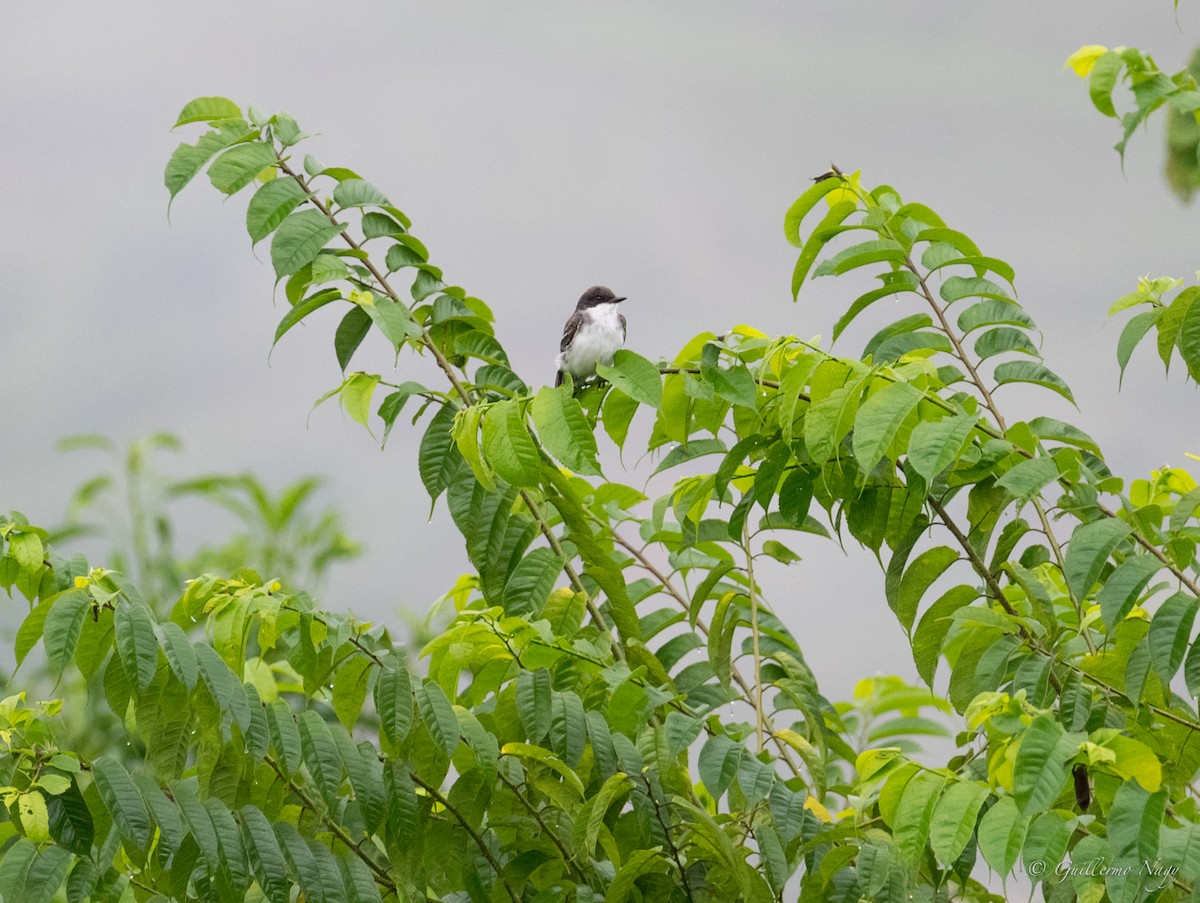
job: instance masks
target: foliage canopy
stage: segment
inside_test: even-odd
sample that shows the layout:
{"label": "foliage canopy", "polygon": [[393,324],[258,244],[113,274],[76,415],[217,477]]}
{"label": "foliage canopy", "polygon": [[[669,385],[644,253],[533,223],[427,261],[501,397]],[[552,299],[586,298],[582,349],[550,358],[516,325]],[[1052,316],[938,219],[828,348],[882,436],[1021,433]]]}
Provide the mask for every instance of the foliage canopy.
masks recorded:
{"label": "foliage canopy", "polygon": [[[532,388],[511,367],[486,303],[447,282],[402,210],[356,172],[297,154],[304,136],[292,118],[205,96],[186,105],[176,125],[207,124],[207,131],[172,154],[164,177],[172,199],[201,172],[225,195],[254,187],[245,220],[252,242],[270,240],[270,259],[289,303],[274,340],[327,306],[340,313],[332,345],[344,379],[331,393],[354,420],[387,436],[407,409],[421,429],[419,480],[460,528],[473,569],[450,590],[455,619],[411,668],[387,629],[321,610],[301,587],[249,570],[199,577],[162,613],[122,574],[58,553],[45,532],[15,515],[1,523],[0,582],[31,606],[15,640],[18,663],[40,645],[50,675],[81,674],[127,732],[128,746],[96,756],[59,744],[55,703],[16,694],[0,704],[7,847],[0,869],[4,900],[304,900],[638,901],[998,899],[981,879],[1024,869],[1049,900],[1172,900],[1190,897],[1200,865],[1200,818],[1192,785],[1200,765],[1200,644],[1195,643],[1200,489],[1184,470],[1167,468],[1128,483],[1110,471],[1091,436],[1054,415],[1015,415],[1000,402],[1017,383],[1041,388],[1052,412],[1072,391],[1041,357],[1035,321],[1016,299],[1013,269],[924,205],[835,169],[806,190],[787,211],[784,234],[797,250],[793,296],[812,278],[873,279],[846,308],[833,336],[885,297],[903,314],[869,339],[860,358],[840,357],[796,336],[768,336],[748,326],[699,334],[668,361],[622,351],[595,385]],[[787,543],[799,532],[854,539],[880,557],[885,601],[909,638],[918,674],[947,697],[888,678],[864,683],[856,703],[833,705],[821,693],[795,636],[764,600],[756,572],[799,560]],[[600,446],[626,447],[640,416],[659,470],[680,475],[655,499],[606,475]],[[917,759],[913,739],[938,733],[937,711],[953,708],[960,723],[954,754],[937,768]],[[349,369],[358,347],[374,333],[394,347],[404,380]],[[1107,50],[1094,56],[1091,77],[1128,68],[1137,89],[1148,58]],[[1062,859],[1136,866],[1104,873],[1057,874]],[[1171,340],[1191,368],[1193,309]],[[1161,336],[1170,313],[1157,283],[1147,286]]]}

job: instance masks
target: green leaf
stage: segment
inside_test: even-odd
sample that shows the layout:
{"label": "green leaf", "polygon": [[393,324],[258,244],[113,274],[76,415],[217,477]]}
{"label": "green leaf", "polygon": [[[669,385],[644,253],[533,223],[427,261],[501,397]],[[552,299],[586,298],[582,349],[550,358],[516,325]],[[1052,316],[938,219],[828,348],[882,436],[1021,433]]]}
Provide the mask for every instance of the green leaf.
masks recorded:
{"label": "green leaf", "polygon": [[906,382],[893,382],[869,396],[862,405],[855,419],[852,445],[855,457],[864,472],[870,472],[888,450],[906,420],[923,397],[922,393]]}
{"label": "green leaf", "polygon": [[243,121],[219,123],[217,130],[208,132],[199,139],[195,145],[184,143],[178,146],[169,160],[164,173],[164,185],[168,190],[172,199],[191,181],[214,155],[225,148],[254,137],[257,133],[249,128]]}
{"label": "green leaf", "polygon": [[953,864],[962,853],[974,832],[980,809],[989,796],[989,791],[986,785],[970,781],[953,781],[946,789],[938,800],[930,826],[929,842],[939,862],[946,865]]}
{"label": "green leaf", "polygon": [[607,778],[594,797],[586,803],[587,817],[581,848],[585,856],[590,857],[594,854],[604,820],[609,808],[620,797],[624,796],[629,790],[630,779],[624,772],[617,772]]}
{"label": "green leaf", "polygon": [[[1110,810],[1107,828],[1107,850],[1111,863],[1129,863],[1154,862],[1157,855],[1160,830],[1163,821],[1168,794],[1165,789],[1149,794],[1135,782],[1128,781],[1118,787]],[[1127,903],[1139,897],[1141,879],[1145,876],[1135,868],[1129,875],[1114,874],[1105,879],[1112,900]]]}
{"label": "green leaf", "polygon": [[638,402],[657,409],[661,405],[662,391],[662,377],[655,365],[643,357],[627,349],[618,349],[615,354],[612,366],[598,364],[597,373],[626,395]]}
{"label": "green leaf", "polygon": [[398,749],[406,740],[412,725],[414,704],[409,673],[390,656],[385,666],[381,670],[374,689],[375,706],[380,720],[380,732],[392,749]]}
{"label": "green leaf", "polygon": [[814,278],[829,275],[840,275],[871,263],[887,262],[898,266],[906,261],[906,254],[898,242],[891,239],[880,239],[857,244],[843,250],[832,257],[825,260],[815,269]]}
{"label": "green leaf", "polygon": [[1187,308],[1183,316],[1178,335],[1177,344],[1188,371],[1194,381],[1200,382],[1200,303],[1193,302]]}
{"label": "green leaf", "polygon": [[1178,592],[1166,599],[1161,605],[1151,621],[1148,633],[1148,637],[1152,666],[1165,684],[1170,682],[1183,662],[1187,649],[1196,615],[1200,605],[1200,600],[1186,592]]}
{"label": "green leaf", "polygon": [[1117,114],[1111,97],[1123,65],[1122,56],[1116,51],[1110,50],[1100,56],[1094,63],[1090,72],[1089,85],[1089,95],[1096,108],[1106,116],[1116,118]]}
{"label": "green leaf", "polygon": [[357,723],[368,691],[368,684],[371,673],[372,661],[364,654],[354,654],[345,661],[335,670],[332,699],[332,704],[336,715],[347,731],[352,731]]}
{"label": "green leaf", "polygon": [[53,606],[61,594],[56,594],[43,600],[35,607],[29,613],[22,622],[15,639],[14,651],[17,665],[21,664],[27,655],[42,638],[46,619]]}
{"label": "green leaf", "polygon": [[1029,822],[1020,815],[1016,801],[1010,797],[1001,797],[987,812],[980,823],[977,837],[979,848],[986,862],[1002,877],[1007,876],[1017,861]]}
{"label": "green leaf", "polygon": [[949,276],[943,283],[940,289],[940,295],[948,305],[967,297],[973,297],[1004,302],[1013,303],[1013,300],[1003,288],[990,280],[978,277]]}
{"label": "green leaf", "polygon": [[1164,565],[1156,556],[1148,555],[1129,556],[1124,562],[1115,568],[1096,595],[1096,601],[1100,605],[1102,618],[1110,631],[1115,631],[1118,624],[1126,616],[1136,603],[1139,595],[1151,579]]}
{"label": "green leaf", "polygon": [[253,876],[263,894],[270,903],[290,903],[290,891],[291,883],[288,878],[286,864],[276,836],[264,814],[257,807],[246,805],[240,811],[240,829]]}
{"label": "green leaf", "polygon": [[544,387],[535,395],[531,405],[531,415],[543,447],[568,468],[579,473],[593,475],[600,474],[600,469],[596,457],[598,451],[594,435],[580,404],[567,386],[556,388]]}
{"label": "green leaf", "polygon": [[333,193],[333,198],[336,205],[341,208],[346,208],[370,206],[386,206],[390,203],[386,197],[381,191],[362,179],[346,179],[338,182]]}
{"label": "green leaf", "polygon": [[904,293],[915,293],[919,284],[917,277],[906,271],[901,271],[900,276],[907,277],[861,295],[839,319],[833,329],[832,338],[835,342],[842,333],[860,313],[876,301],[894,295]]}
{"label": "green leaf", "polygon": [[804,242],[800,235],[800,227],[804,218],[823,197],[833,191],[844,187],[843,179],[836,177],[819,180],[804,192],[793,203],[785,214],[784,227],[784,233],[789,243],[798,248],[803,248]]}
{"label": "green leaf", "polygon": [[307,195],[293,178],[275,178],[259,188],[249,202],[246,215],[246,227],[254,245],[274,231],[297,206],[306,199]]}
{"label": "green leaf", "polygon": [[836,203],[817,225],[809,239],[804,244],[793,271],[792,284],[792,293],[793,301],[798,300],[798,294],[814,263],[833,232],[847,217],[858,209],[857,201],[842,200]]}
{"label": "green leaf", "polygon": [[303,755],[300,734],[290,707],[284,699],[275,699],[266,709],[267,719],[271,745],[275,752],[275,757],[286,774],[293,774],[300,768]]}
{"label": "green leaf", "polygon": [[642,849],[635,851],[628,857],[617,871],[615,877],[605,892],[604,903],[625,903],[635,888],[635,882],[640,878],[651,873],[666,871],[668,867],[666,861],[657,849],[651,850]]}
{"label": "green leaf", "polygon": [[277,327],[271,348],[294,326],[303,320],[310,314],[332,302],[342,298],[341,290],[336,289],[326,289],[316,293],[290,309],[282,319]]}
{"label": "green leaf", "polygon": [[542,668],[534,671],[521,671],[516,682],[516,708],[527,738],[534,743],[540,743],[548,734],[551,726],[552,712],[552,695],[551,676],[548,670]]}
{"label": "green leaf", "polygon": [[[1063,862],[1072,831],[1068,826],[1068,814],[1060,810],[1052,810],[1036,816],[1032,822],[1025,840],[1022,856],[1027,874],[1035,861],[1039,864],[1035,869]],[[1044,886],[1050,886],[1059,876],[1052,870],[1048,870],[1041,879]]]}
{"label": "green leaf", "polygon": [[1140,313],[1133,317],[1125,324],[1119,339],[1117,349],[1117,358],[1120,369],[1119,386],[1123,379],[1123,375],[1134,350],[1152,326],[1156,324],[1162,312],[1162,308],[1156,308]]}
{"label": "green leaf", "polygon": [[1075,404],[1073,396],[1065,381],[1040,363],[1025,361],[1008,361],[995,366],[994,375],[997,385],[1016,383],[1029,383],[1038,385],[1055,392]]}
{"label": "green leaf", "polygon": [[43,631],[43,642],[51,672],[58,679],[74,656],[83,627],[84,620],[91,605],[91,598],[87,592],[81,589],[71,589],[59,595],[46,615]]}
{"label": "green leaf", "polygon": [[909,441],[907,461],[913,468],[928,483],[945,470],[963,452],[978,421],[976,416],[960,414],[937,421],[923,421],[914,428]]}
{"label": "green leaf", "polygon": [[28,875],[38,855],[38,847],[26,838],[18,837],[16,841],[5,850],[5,854],[0,860],[0,890],[4,900],[15,899],[22,899],[28,884]]}
{"label": "green leaf", "polygon": [[369,331],[372,323],[371,318],[365,309],[358,305],[353,305],[340,322],[335,334],[335,351],[340,369],[344,373],[349,365],[354,354]]}
{"label": "green leaf", "polygon": [[1034,322],[1020,306],[1010,301],[985,300],[966,309],[958,318],[958,325],[964,336],[977,329],[987,326],[1005,325],[1032,329],[1036,328]]}
{"label": "green leaf", "polygon": [[22,888],[17,888],[5,898],[24,903],[50,903],[55,898],[67,875],[68,870],[74,858],[68,850],[55,846],[49,846],[42,849],[30,866],[26,878],[26,885]]}
{"label": "green leaf", "polygon": [[1025,333],[1012,327],[1003,326],[990,329],[982,334],[977,340],[974,347],[975,353],[981,361],[1003,353],[1016,352],[1022,353],[1035,357],[1040,357],[1040,353],[1037,348]]}
{"label": "green leaf", "polygon": [[237,144],[220,154],[209,167],[208,176],[213,186],[226,195],[234,194],[254,181],[262,172],[274,166],[276,158],[271,145],[256,141],[248,143]]}
{"label": "green leaf", "polygon": [[116,646],[126,673],[135,677],[138,689],[143,691],[153,682],[158,662],[159,645],[154,628],[155,624],[153,616],[148,606],[140,600],[122,599],[114,609],[114,629]]}
{"label": "green leaf", "polygon": [[1021,461],[1008,471],[995,484],[1012,495],[1021,503],[1027,502],[1037,496],[1044,487],[1054,482],[1061,475],[1055,459],[1048,454]]}
{"label": "green leaf", "polygon": [[552,548],[541,547],[533,550],[520,561],[510,574],[506,583],[504,593],[506,611],[516,614],[542,612],[564,566],[565,562]]}
{"label": "green leaf", "polygon": [[454,406],[448,403],[441,406],[430,421],[421,441],[418,457],[419,470],[422,482],[434,502],[446,488],[450,477],[463,460],[455,445],[451,431],[455,414]]}
{"label": "green leaf", "polygon": [[804,438],[806,447],[815,462],[822,464],[828,461],[854,424],[861,394],[861,380],[853,378],[848,383],[835,389],[826,397],[810,406],[804,420]]}
{"label": "green leaf", "polygon": [[364,426],[368,426],[368,421],[371,411],[371,403],[375,389],[379,383],[380,377],[376,375],[357,372],[350,375],[344,382],[340,390],[339,397],[343,408],[354,421]]}
{"label": "green leaf", "polygon": [[421,327],[415,322],[410,311],[405,305],[387,298],[371,298],[364,300],[360,297],[360,304],[374,323],[394,347],[398,348],[409,339],[420,338],[423,334]]}
{"label": "green leaf", "polygon": [[586,730],[585,713],[582,702],[577,694],[569,690],[554,693],[552,697],[549,737],[551,747],[568,766],[575,767],[583,754],[586,743]]}
{"label": "green leaf", "polygon": [[950,589],[934,602],[922,616],[912,636],[912,646],[914,662],[922,679],[932,687],[943,644],[952,622],[952,617],[956,611],[978,598],[978,592],[974,587],[961,585]]}
{"label": "green leaf", "polygon": [[958,558],[958,553],[950,547],[940,546],[924,551],[904,572],[893,597],[890,593],[887,600],[906,632],[911,632],[913,622],[920,600],[929,588]]}
{"label": "green leaf", "polygon": [[1097,581],[1109,557],[1130,533],[1130,526],[1114,518],[1105,518],[1094,522],[1078,526],[1072,534],[1064,564],[1064,575],[1072,595],[1078,601],[1082,601]]}
{"label": "green leaf", "polygon": [[271,257],[277,278],[292,275],[312,261],[331,239],[346,229],[345,224],[333,224],[320,210],[310,209],[291,214],[284,219],[272,238]]}
{"label": "green leaf", "polygon": [[487,409],[482,422],[482,441],[487,462],[500,477],[514,486],[535,486],[538,482],[541,470],[541,456],[528,430],[518,400],[508,400],[495,404]]}
{"label": "green leaf", "polygon": [[1036,717],[1023,735],[1018,750],[1013,774],[1014,796],[1023,814],[1028,815],[1048,809],[1063,790],[1067,779],[1066,761],[1073,755],[1078,744],[1070,742],[1061,726],[1050,713]]}
{"label": "green leaf", "polygon": [[129,774],[119,762],[107,755],[95,759],[92,764],[92,776],[100,796],[124,839],[128,841],[132,850],[143,851],[148,849],[152,839],[152,828],[145,804]]}
{"label": "green leaf", "polygon": [[705,787],[714,799],[720,799],[732,783],[737,774],[741,759],[745,751],[742,745],[722,735],[715,735],[707,740],[700,753],[698,760],[698,773]]}
{"label": "green leaf", "polygon": [[180,627],[171,621],[156,626],[155,631],[161,648],[169,666],[176,677],[190,692],[194,689],[199,678],[198,666],[194,648]]}
{"label": "green leaf", "polygon": [[929,771],[921,771],[905,784],[894,818],[893,831],[894,843],[903,858],[914,867],[923,855],[929,836],[931,822],[937,802],[947,780],[946,776]]}
{"label": "green leaf", "polygon": [[1170,304],[1162,311],[1157,323],[1157,342],[1158,352],[1165,368],[1169,370],[1175,348],[1179,340],[1183,322],[1188,316],[1196,298],[1200,296],[1200,286],[1192,286],[1180,292]]}
{"label": "green leaf", "polygon": [[343,773],[342,759],[332,738],[330,726],[313,710],[307,710],[300,713],[296,720],[301,739],[304,762],[329,810],[333,812],[337,810]]}
{"label": "green leaf", "polygon": [[460,742],[460,732],[457,718],[445,693],[437,683],[431,680],[427,680],[415,688],[417,708],[425,725],[434,741],[443,747],[448,756],[452,757]]}
{"label": "green leaf", "polygon": [[218,96],[197,97],[185,105],[178,117],[173,128],[195,122],[213,122],[221,120],[242,118],[242,111],[237,105],[227,98]]}

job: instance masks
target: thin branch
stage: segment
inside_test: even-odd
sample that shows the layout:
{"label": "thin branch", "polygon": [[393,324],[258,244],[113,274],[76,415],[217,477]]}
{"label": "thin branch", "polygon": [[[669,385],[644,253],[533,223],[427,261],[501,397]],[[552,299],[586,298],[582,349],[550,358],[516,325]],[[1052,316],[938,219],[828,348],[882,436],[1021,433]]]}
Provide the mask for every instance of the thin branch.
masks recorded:
{"label": "thin branch", "polygon": [[744,521],[742,546],[746,556],[746,569],[748,581],[748,593],[751,612],[751,624],[753,648],[754,688],[753,700],[756,717],[756,734],[757,748],[760,753],[764,746],[764,728],[763,693],[761,670],[761,656],[758,611],[758,603],[753,568],[753,556],[750,544],[749,526]]}
{"label": "thin branch", "polygon": [[508,882],[500,865],[494,857],[483,839],[459,811],[434,787],[410,772],[411,777],[415,784],[421,787],[437,802],[447,811],[451,813],[469,835],[494,870],[498,879],[505,889],[513,903],[519,903],[520,899]]}
{"label": "thin branch", "polygon": [[331,832],[336,837],[371,869],[378,882],[394,892],[398,889],[396,882],[388,873],[387,869],[379,864],[360,847],[346,831],[344,827],[329,817],[306,792],[303,788],[286,775],[274,757],[269,753],[264,756],[265,761],[285,783],[291,792],[299,798],[304,806],[318,815],[323,823]]}
{"label": "thin branch", "polygon": [[608,625],[591,596],[583,585],[580,577],[571,564],[560,543],[541,511],[536,501],[528,490],[521,490],[522,498],[539,525],[552,550],[564,561],[564,568],[575,592],[583,596],[587,608],[592,618],[600,628],[606,632],[615,658],[620,661],[626,661],[625,651],[618,637],[612,634]]}
{"label": "thin branch", "polygon": [[543,833],[551,839],[560,852],[567,867],[572,870],[580,881],[586,883],[587,879],[586,875],[574,860],[572,854],[568,851],[560,837],[548,827],[539,810],[520,792],[519,788],[504,775],[502,770],[497,770],[496,774],[499,778],[509,789],[526,810],[533,816]]}
{"label": "thin branch", "polygon": [[[640,567],[657,580],[668,594],[673,597],[685,613],[690,611],[690,605],[687,599],[669,579],[644,552],[614,529],[611,534],[615,542],[627,550],[638,562]],[[794,775],[802,775],[801,767],[792,759],[791,748],[778,735],[770,718],[764,712],[763,720],[784,761]],[[752,701],[754,697],[753,688],[737,668],[735,664],[731,664],[731,677],[741,690],[744,698],[748,701]],[[696,625],[706,637],[709,633],[708,625],[697,617]]]}
{"label": "thin branch", "polygon": [[646,786],[647,794],[653,805],[657,819],[663,830],[667,843],[680,874],[680,879],[689,902],[694,900],[686,869],[680,855],[678,848],[671,835],[671,829],[664,817],[658,800],[654,793],[652,784],[647,776],[643,774],[641,777]]}

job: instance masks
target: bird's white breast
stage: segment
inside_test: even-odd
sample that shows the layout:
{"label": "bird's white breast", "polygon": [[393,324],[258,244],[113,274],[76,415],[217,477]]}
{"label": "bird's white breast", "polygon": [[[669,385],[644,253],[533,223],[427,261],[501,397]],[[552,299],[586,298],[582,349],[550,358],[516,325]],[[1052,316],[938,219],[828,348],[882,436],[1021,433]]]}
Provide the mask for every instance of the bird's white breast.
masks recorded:
{"label": "bird's white breast", "polygon": [[617,303],[608,303],[591,308],[591,320],[580,326],[567,350],[559,355],[559,368],[570,373],[576,379],[584,379],[594,375],[597,362],[611,365],[614,353],[624,344],[624,331],[620,322]]}

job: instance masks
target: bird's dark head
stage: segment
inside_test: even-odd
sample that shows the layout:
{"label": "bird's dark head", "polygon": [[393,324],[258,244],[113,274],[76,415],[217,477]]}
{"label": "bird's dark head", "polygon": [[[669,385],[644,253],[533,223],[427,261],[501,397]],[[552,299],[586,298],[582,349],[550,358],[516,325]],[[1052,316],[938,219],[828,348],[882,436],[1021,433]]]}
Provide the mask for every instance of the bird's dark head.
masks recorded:
{"label": "bird's dark head", "polygon": [[590,309],[603,304],[618,303],[627,299],[622,296],[617,296],[607,287],[597,285],[586,290],[577,303],[577,310],[583,310]]}

